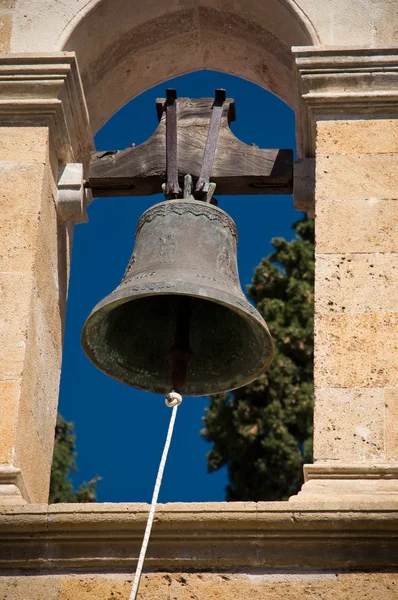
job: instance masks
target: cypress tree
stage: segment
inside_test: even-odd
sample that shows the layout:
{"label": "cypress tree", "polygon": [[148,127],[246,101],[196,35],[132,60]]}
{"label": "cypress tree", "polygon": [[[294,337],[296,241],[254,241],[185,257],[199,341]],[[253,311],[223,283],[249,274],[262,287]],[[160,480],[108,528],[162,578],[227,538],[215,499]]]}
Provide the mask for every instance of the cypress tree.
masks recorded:
{"label": "cypress tree", "polygon": [[96,487],[97,483],[101,478],[97,476],[90,481],[82,483],[76,491],[70,478],[71,474],[77,471],[76,461],[75,442],[74,426],[72,422],[66,422],[62,416],[58,414],[55,432],[55,441],[51,473],[49,503],[70,502],[96,502]]}
{"label": "cypress tree", "polygon": [[274,251],[256,267],[253,281],[248,290],[248,294],[268,324],[274,343],[274,359],[268,371],[252,383],[233,392],[212,397],[204,419],[205,425],[202,435],[213,445],[207,456],[208,469],[211,473],[227,464],[229,483],[226,492],[227,500],[236,501],[283,500],[296,493],[303,483],[302,465],[312,460],[313,366],[314,224],[309,218],[295,223],[296,238],[289,242],[282,238],[272,239]]}

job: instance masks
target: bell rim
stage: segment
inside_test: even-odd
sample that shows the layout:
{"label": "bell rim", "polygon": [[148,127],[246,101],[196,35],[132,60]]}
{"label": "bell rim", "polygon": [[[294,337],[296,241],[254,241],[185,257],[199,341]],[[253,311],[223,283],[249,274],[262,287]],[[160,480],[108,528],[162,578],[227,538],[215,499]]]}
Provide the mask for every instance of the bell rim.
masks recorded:
{"label": "bell rim", "polygon": [[[158,292],[156,296],[169,296],[171,295],[193,297],[215,303],[235,311],[243,318],[248,321],[253,320],[262,328],[264,333],[268,340],[268,345],[270,350],[269,354],[259,370],[255,374],[238,385],[225,389],[210,390],[202,393],[197,393],[193,394],[182,391],[182,395],[188,397],[200,397],[212,395],[220,393],[226,393],[245,386],[251,383],[267,371],[274,357],[274,344],[267,325],[265,321],[255,307],[253,307],[243,295],[241,299],[243,306],[239,306],[236,301],[236,296],[226,292],[222,291],[218,288],[213,288],[207,285],[207,289],[211,289],[227,298],[223,301],[215,296],[209,297],[202,294],[194,292],[191,287],[189,291]],[[117,307],[132,301],[154,296],[150,290],[136,293],[132,298],[128,291],[133,286],[127,286],[122,290],[116,290],[104,298],[95,306],[86,320],[82,329],[80,341],[84,352],[89,360],[102,372],[113,379],[136,389],[156,394],[161,394],[168,393],[170,389],[163,391],[154,391],[150,389],[134,385],[114,375],[110,372],[106,370],[99,364],[94,352],[90,347],[86,339],[85,333],[88,327],[90,321],[98,311],[106,307],[110,311]],[[112,302],[109,301],[112,296]]]}

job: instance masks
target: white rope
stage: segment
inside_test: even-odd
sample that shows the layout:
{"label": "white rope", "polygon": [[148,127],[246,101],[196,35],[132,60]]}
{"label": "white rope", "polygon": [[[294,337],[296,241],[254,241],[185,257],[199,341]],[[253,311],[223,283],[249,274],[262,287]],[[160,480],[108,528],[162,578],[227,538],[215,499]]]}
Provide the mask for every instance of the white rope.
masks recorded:
{"label": "white rope", "polygon": [[136,600],[137,594],[142,572],[143,566],[150,537],[158,497],[165,465],[170,445],[178,407],[182,401],[181,395],[176,392],[172,392],[166,395],[165,401],[166,405],[173,408],[171,416],[165,444],[157,475],[149,514],[145,531],[142,545],[137,565],[132,588],[129,598],[129,600]]}

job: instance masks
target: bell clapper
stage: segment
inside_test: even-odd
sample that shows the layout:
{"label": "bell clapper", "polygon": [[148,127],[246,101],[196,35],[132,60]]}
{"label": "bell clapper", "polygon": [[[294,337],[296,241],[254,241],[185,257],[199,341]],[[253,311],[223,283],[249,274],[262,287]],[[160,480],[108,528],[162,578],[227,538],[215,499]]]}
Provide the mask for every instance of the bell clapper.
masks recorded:
{"label": "bell clapper", "polygon": [[192,194],[192,190],[193,184],[192,177],[190,174],[186,174],[184,178],[184,180],[183,199],[190,200],[194,200],[194,196]]}
{"label": "bell clapper", "polygon": [[189,297],[185,296],[181,296],[179,300],[179,304],[177,313],[175,334],[173,343],[168,352],[168,358],[171,368],[171,383],[174,391],[182,390],[186,380],[188,367],[194,358],[194,355],[189,344],[191,305],[191,301]]}

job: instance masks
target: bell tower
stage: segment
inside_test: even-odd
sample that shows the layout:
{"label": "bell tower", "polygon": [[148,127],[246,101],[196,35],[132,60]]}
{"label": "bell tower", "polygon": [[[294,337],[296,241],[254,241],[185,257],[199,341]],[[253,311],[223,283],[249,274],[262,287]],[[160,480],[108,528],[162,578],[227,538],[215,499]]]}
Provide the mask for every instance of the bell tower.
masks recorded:
{"label": "bell tower", "polygon": [[[166,206],[191,203],[212,214],[225,215],[211,201],[216,183],[216,195],[247,190],[243,172],[263,190],[293,190],[295,207],[316,218],[314,463],[305,467],[306,482],[297,497],[288,502],[196,503],[167,504],[158,508],[140,591],[142,599],[285,598],[396,600],[397,594],[398,434],[397,261],[398,97],[397,3],[390,0],[315,1],[311,0],[170,0],[74,0],[2,0],[0,8],[0,597],[9,600],[69,600],[128,599],[149,507],[142,504],[47,505],[61,362],[73,227],[84,220],[90,196],[151,193],[165,182]],[[161,104],[159,128],[148,143],[116,153],[90,155],[94,149],[92,135],[127,101],[160,82],[202,68],[238,75],[270,90],[295,110],[297,129],[297,162],[288,169],[290,158],[281,151],[249,149],[228,138],[226,124],[234,116],[231,102],[209,99],[196,123],[202,144],[187,165],[184,152],[174,161],[182,118],[189,118],[182,99],[167,98]],[[212,259],[210,271],[219,273],[210,301],[242,326],[251,328],[254,341],[266,347],[267,330],[233,288],[232,301],[226,300],[226,282],[235,284],[231,259],[234,237],[226,219],[213,222],[225,248]],[[199,306],[171,311],[182,316],[172,320],[164,365],[180,380],[194,375],[196,346],[185,334]],[[163,225],[159,249],[163,266],[180,259],[178,233]],[[136,304],[146,282],[138,278],[137,261],[132,261],[124,280]],[[166,218],[160,215],[142,226],[139,238]],[[183,197],[186,174],[192,175],[191,198]],[[208,131],[219,132],[215,152],[213,135],[203,162]],[[206,292],[213,282],[204,279],[196,285]],[[93,314],[106,320],[105,305]],[[251,365],[249,379],[258,367]]]}

